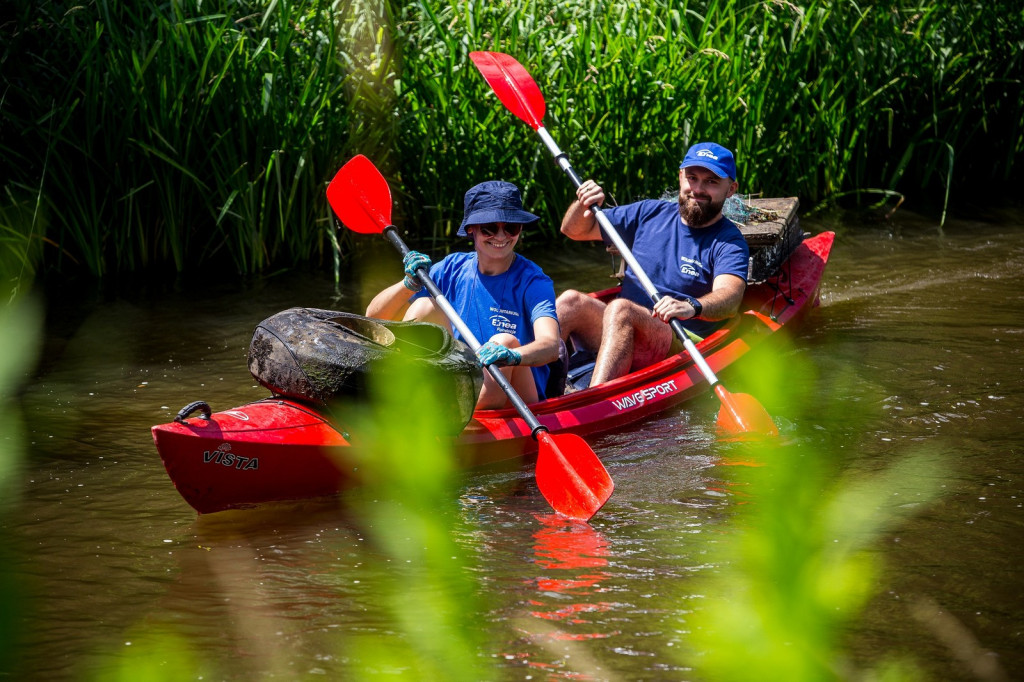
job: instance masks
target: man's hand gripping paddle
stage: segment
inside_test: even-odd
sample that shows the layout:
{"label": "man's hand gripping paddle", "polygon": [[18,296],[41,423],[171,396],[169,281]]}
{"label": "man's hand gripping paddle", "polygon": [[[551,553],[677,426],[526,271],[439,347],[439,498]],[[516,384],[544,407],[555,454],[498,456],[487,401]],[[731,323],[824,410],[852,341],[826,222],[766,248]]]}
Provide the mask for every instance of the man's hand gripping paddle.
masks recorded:
{"label": "man's hand gripping paddle", "polygon": [[[583,181],[571,166],[566,154],[561,151],[543,125],[546,106],[542,93],[526,69],[510,55],[498,52],[471,52],[470,57],[499,99],[511,112],[531,126],[539,135],[559,165],[578,189]],[[685,331],[679,319],[673,319],[671,327],[721,402],[717,422],[722,433],[735,435],[748,434],[755,436],[778,436],[778,431],[770,415],[754,397],[746,394],[732,394],[722,385]],[[590,206],[603,232],[611,240],[653,301],[657,302],[661,297],[656,288],[599,206]]]}
{"label": "man's hand gripping paddle", "polygon": [[[552,434],[540,423],[497,366],[487,365],[487,370],[531,429],[531,434],[538,444],[538,454],[535,473],[538,488],[556,512],[572,519],[588,520],[604,505],[614,489],[613,481],[595,453],[582,438],[574,434]],[[358,154],[340,169],[327,189],[328,202],[340,222],[355,232],[365,234],[381,234],[404,256],[409,250],[391,221],[392,198],[387,181],[369,159]],[[481,345],[430,277],[427,268],[419,268],[417,275],[435,301],[475,353]]]}

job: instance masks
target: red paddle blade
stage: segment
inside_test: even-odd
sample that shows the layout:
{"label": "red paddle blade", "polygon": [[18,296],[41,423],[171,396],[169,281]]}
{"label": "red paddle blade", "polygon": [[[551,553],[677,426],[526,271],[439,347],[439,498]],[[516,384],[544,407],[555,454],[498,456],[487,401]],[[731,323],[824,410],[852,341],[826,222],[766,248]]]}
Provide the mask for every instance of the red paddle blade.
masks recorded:
{"label": "red paddle blade", "polygon": [[546,107],[542,93],[529,73],[516,59],[505,53],[476,51],[469,54],[470,58],[503,104],[515,115],[527,123],[535,130],[541,126]]}
{"label": "red paddle blade", "polygon": [[389,186],[385,178],[368,158],[358,154],[345,164],[330,183],[326,193],[329,204],[339,220],[349,229],[362,234],[378,234],[391,224],[392,199]]}
{"label": "red paddle blade", "polygon": [[778,433],[777,427],[769,414],[756,398],[748,394],[733,394],[726,390],[720,383],[713,388],[721,403],[717,421],[718,428],[723,432],[730,435],[738,435],[743,434],[753,436],[777,437]]}
{"label": "red paddle blade", "polygon": [[598,457],[582,438],[574,434],[564,434],[554,435],[542,430],[538,437],[539,449],[535,475],[539,489],[554,510],[560,514],[573,519],[588,521],[603,505],[613,492],[614,484],[610,476]]}

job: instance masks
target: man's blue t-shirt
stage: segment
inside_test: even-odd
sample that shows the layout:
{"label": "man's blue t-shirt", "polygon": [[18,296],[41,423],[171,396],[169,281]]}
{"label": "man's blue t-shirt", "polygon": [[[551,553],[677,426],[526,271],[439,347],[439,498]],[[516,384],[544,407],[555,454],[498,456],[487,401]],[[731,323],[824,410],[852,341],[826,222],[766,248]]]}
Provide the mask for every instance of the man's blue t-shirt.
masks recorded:
{"label": "man's blue t-shirt", "polygon": [[[733,222],[724,217],[713,225],[700,228],[692,228],[683,223],[678,211],[678,203],[660,200],[644,200],[630,204],[602,209],[660,293],[675,298],[702,296],[711,291],[714,278],[723,274],[733,274],[746,281],[748,270],[749,249],[743,235]],[[627,268],[620,295],[649,309],[653,308],[653,302],[631,269]],[[724,323],[693,319],[681,321],[683,326],[699,336],[706,336]]]}
{"label": "man's blue t-shirt", "polygon": [[[509,333],[516,337],[522,346],[535,340],[533,323],[542,316],[556,319],[554,283],[536,264],[517,254],[510,268],[504,273],[492,276],[480,273],[476,252],[461,252],[450,254],[430,268],[430,276],[481,344],[485,343],[496,333]],[[531,367],[540,399],[545,397],[544,391],[551,369],[546,366]],[[430,295],[424,289],[412,296],[410,300]],[[461,340],[461,336],[456,328],[453,335]]]}

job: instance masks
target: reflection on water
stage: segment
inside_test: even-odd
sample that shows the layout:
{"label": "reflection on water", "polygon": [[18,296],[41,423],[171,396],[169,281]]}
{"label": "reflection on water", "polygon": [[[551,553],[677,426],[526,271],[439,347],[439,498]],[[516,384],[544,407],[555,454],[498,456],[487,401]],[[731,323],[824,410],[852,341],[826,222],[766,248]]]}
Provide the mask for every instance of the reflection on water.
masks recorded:
{"label": "reflection on water", "polygon": [[[607,623],[615,619],[612,613],[620,604],[603,599],[603,594],[612,591],[601,584],[614,576],[604,570],[608,565],[609,543],[601,533],[589,524],[566,519],[554,514],[534,514],[540,527],[533,534],[533,554],[538,574],[532,582],[535,592],[524,601],[528,616],[540,622],[521,618],[518,626],[523,632],[531,646],[515,654],[513,660],[518,664],[542,671],[553,678],[578,679],[593,679],[593,675],[584,675],[581,669],[588,657],[581,655],[565,656],[566,652],[581,653],[571,648],[562,648],[563,643],[610,638],[620,633],[609,629]],[[565,658],[575,658],[569,665]]]}
{"label": "reflection on water", "polygon": [[[292,275],[244,286],[218,284],[204,292],[131,290],[52,309],[44,370],[22,395],[29,448],[16,512],[5,520],[19,550],[9,568],[29,592],[20,672],[37,679],[80,679],[90,667],[114,665],[140,628],[160,623],[182,631],[218,680],[341,675],[358,654],[345,646],[356,633],[392,637],[395,624],[378,604],[376,586],[393,568],[372,543],[372,532],[335,500],[198,518],[173,489],[150,442],[149,426],[170,420],[181,406],[200,397],[222,410],[264,395],[245,369],[251,330],[262,318],[296,304],[361,311],[369,291],[399,275],[393,256],[357,271],[339,295],[326,278]],[[840,453],[847,469],[872,471],[912,450],[929,449],[955,463],[941,483],[945,495],[939,503],[917,513],[877,550],[889,569],[852,640],[852,657],[869,662],[895,650],[908,651],[936,679],[977,679],[978,661],[992,660],[1011,678],[1024,677],[1019,566],[1024,560],[1024,460],[1020,456],[1024,419],[1024,229],[1018,225],[948,224],[942,233],[930,224],[907,223],[841,228],[826,275],[822,304],[791,348],[764,363],[806,358],[816,370],[815,376],[786,376],[783,393],[767,405],[793,443],[793,466],[828,449]],[[744,456],[715,438],[713,398],[591,442],[616,480],[616,494],[590,525],[551,517],[526,470],[520,473],[471,472],[465,484],[475,502],[446,508],[474,529],[458,540],[477,560],[471,572],[487,605],[494,651],[480,652],[499,666],[499,679],[691,679],[684,653],[686,613],[700,605],[689,584],[709,567],[706,550],[744,495],[725,462]],[[606,286],[611,268],[603,251],[573,247],[535,256],[561,287]],[[973,657],[952,648],[947,634],[960,628],[975,644]],[[804,394],[815,398],[799,405],[786,402]],[[730,389],[751,392],[731,375]]]}
{"label": "reflection on water", "polygon": [[[608,566],[608,541],[589,524],[568,520],[553,513],[534,517],[543,525],[534,535],[536,564],[545,571],[535,579],[539,595],[529,603],[538,609],[530,612],[533,617],[562,623],[564,629],[550,635],[554,639],[580,640],[607,637],[615,633],[583,632],[569,626],[584,625],[588,622],[583,614],[608,611],[614,608],[614,604],[596,599],[604,591],[599,584],[610,577],[608,573],[598,569]],[[544,597],[555,592],[560,598],[565,596],[578,601],[567,605]]]}

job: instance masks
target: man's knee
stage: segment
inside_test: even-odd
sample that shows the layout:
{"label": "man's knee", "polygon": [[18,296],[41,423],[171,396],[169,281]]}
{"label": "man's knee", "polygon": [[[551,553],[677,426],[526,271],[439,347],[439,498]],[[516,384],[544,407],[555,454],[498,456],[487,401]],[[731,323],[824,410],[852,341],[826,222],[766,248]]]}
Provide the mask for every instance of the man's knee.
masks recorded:
{"label": "man's knee", "polygon": [[563,292],[556,300],[556,314],[559,322],[561,339],[567,340],[570,335],[578,331],[588,331],[589,327],[598,326],[600,317],[595,317],[595,299],[578,291],[570,289]]}
{"label": "man's knee", "polygon": [[589,297],[576,290],[570,289],[565,291],[556,298],[556,311],[560,320],[564,317],[568,318],[576,315],[585,305],[586,301]]}
{"label": "man's knee", "polygon": [[638,317],[644,316],[647,311],[637,304],[627,299],[618,298],[608,303],[605,309],[604,316],[604,323],[605,327],[611,326],[616,327],[626,324],[634,327],[638,321]]}

